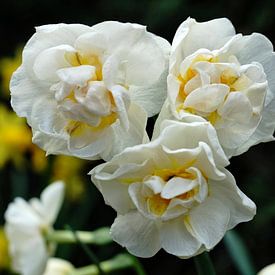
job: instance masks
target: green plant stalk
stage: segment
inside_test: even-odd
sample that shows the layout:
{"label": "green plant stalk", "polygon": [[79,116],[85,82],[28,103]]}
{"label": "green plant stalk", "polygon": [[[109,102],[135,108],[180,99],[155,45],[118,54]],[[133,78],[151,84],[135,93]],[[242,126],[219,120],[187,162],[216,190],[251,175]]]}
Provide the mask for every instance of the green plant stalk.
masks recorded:
{"label": "green plant stalk", "polygon": [[206,252],[203,253],[195,257],[194,258],[196,268],[197,272],[198,275],[215,275],[216,273],[210,257],[208,253]]}
{"label": "green plant stalk", "polygon": [[241,238],[235,231],[232,230],[227,232],[224,238],[224,242],[227,249],[236,267],[242,275],[252,275],[256,274],[256,270],[253,264],[253,262],[245,245]]}
{"label": "green plant stalk", "polygon": [[[113,241],[112,240],[109,233],[110,228],[104,227],[91,232],[85,231],[76,231],[76,233],[78,237],[81,242],[86,244],[101,245],[106,245],[111,243]],[[55,230],[53,231],[48,233],[46,237],[48,242],[53,242],[61,244],[70,244],[77,243],[77,241],[72,231],[66,230]]]}
{"label": "green plant stalk", "polygon": [[133,256],[128,254],[128,256],[132,258],[133,265],[133,269],[135,270],[137,275],[146,275],[146,273],[142,265],[138,259],[137,257]]}
{"label": "green plant stalk", "polygon": [[[128,254],[120,254],[109,260],[104,261],[100,263],[100,266],[104,273],[108,273],[124,269],[136,267],[135,266],[136,263],[133,260],[133,256],[132,256]],[[71,272],[70,275],[99,275],[99,271],[96,265],[89,265],[89,266],[78,268]],[[139,274],[146,274],[144,273],[136,273]]]}
{"label": "green plant stalk", "polygon": [[65,228],[71,231],[73,234],[77,243],[78,243],[83,250],[90,259],[96,266],[98,270],[99,274],[100,275],[105,275],[106,273],[102,270],[99,259],[98,259],[96,255],[88,246],[88,245],[82,242],[81,241],[78,236],[76,231],[75,231],[68,225],[66,225]]}

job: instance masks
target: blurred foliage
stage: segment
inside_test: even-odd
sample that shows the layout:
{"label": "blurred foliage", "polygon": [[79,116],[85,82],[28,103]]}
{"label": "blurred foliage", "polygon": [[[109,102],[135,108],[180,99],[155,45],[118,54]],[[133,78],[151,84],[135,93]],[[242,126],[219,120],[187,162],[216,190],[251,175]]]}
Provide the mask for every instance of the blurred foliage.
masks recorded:
{"label": "blurred foliage", "polygon": [[[171,41],[179,24],[189,16],[194,17],[199,21],[203,21],[225,16],[229,18],[235,26],[237,31],[245,33],[260,32],[266,35],[274,44],[275,40],[275,0],[256,1],[242,0],[237,1],[207,0],[133,0],[125,1],[121,0],[111,1],[106,0],[96,1],[49,0],[45,1],[23,0],[5,0],[1,2],[0,17],[0,34],[2,38],[0,45],[0,72],[1,76],[0,91],[0,225],[3,224],[3,214],[9,202],[16,196],[21,196],[27,199],[34,196],[38,196],[43,188],[52,181],[62,179],[67,185],[67,196],[55,228],[63,229],[65,224],[70,224],[74,229],[91,230],[104,226],[110,226],[115,216],[115,212],[109,207],[105,205],[101,196],[91,182],[87,174],[98,162],[81,161],[71,157],[61,156],[52,156],[46,157],[44,152],[31,143],[31,132],[24,120],[17,117],[10,107],[8,85],[11,74],[20,63],[21,59],[21,47],[30,37],[34,31],[34,27],[43,24],[63,22],[70,23],[82,23],[91,25],[106,20],[130,21],[147,25],[149,30]],[[267,264],[274,262],[275,233],[275,187],[274,182],[275,144],[269,143],[256,146],[241,156],[232,159],[229,169],[234,175],[239,186],[258,205],[258,212],[256,217],[253,221],[239,225],[236,230],[247,246],[257,271]],[[182,260],[161,251],[155,257],[148,259],[143,259],[142,263],[149,274],[188,274],[195,274],[193,260]],[[217,273],[225,275],[239,274],[222,242],[211,253]],[[89,264],[87,257],[78,247],[70,245],[62,245],[57,248],[57,256],[70,260],[77,266]],[[124,250],[114,243],[108,246],[92,248],[100,260],[105,260]],[[3,238],[3,231],[0,229],[0,274],[8,274],[3,271],[9,261],[6,255],[6,243]],[[134,274],[131,270],[113,274]]]}

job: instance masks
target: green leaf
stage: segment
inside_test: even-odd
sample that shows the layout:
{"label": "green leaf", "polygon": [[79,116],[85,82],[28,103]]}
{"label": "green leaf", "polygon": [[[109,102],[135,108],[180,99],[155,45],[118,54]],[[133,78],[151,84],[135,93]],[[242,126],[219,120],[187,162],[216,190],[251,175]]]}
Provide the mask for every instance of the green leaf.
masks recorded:
{"label": "green leaf", "polygon": [[206,252],[203,253],[195,257],[194,258],[195,263],[197,272],[198,275],[215,275],[216,273],[210,257],[208,253]]}
{"label": "green leaf", "polygon": [[252,275],[256,274],[256,271],[251,258],[247,249],[244,243],[241,238],[235,231],[231,230],[232,231],[228,231],[224,238],[224,242],[227,249],[236,267],[242,275]]}

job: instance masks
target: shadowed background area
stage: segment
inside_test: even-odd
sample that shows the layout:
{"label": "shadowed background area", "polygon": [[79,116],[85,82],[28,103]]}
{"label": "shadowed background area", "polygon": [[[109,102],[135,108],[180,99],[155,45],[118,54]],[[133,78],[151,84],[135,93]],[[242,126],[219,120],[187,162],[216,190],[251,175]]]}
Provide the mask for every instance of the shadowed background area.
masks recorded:
{"label": "shadowed background area", "polygon": [[[8,83],[11,74],[20,63],[20,56],[22,47],[34,32],[34,26],[52,23],[80,23],[91,25],[107,20],[116,20],[124,22],[140,23],[148,26],[148,30],[167,39],[171,42],[177,28],[188,16],[194,17],[199,21],[204,21],[220,17],[228,17],[234,25],[237,32],[248,34],[255,32],[261,32],[275,44],[275,0],[251,1],[246,0],[232,1],[167,0],[111,1],[104,0],[94,1],[49,0],[45,1],[23,0],[6,0],[1,2],[0,15],[0,63],[1,79],[0,102],[0,274],[12,274],[8,272],[9,261],[6,255],[6,242],[3,236],[1,228],[4,222],[3,214],[9,202],[16,196],[21,196],[27,199],[34,196],[38,196],[42,189],[53,180],[60,179],[65,180],[67,187],[66,201],[59,217],[56,227],[62,229],[65,224],[70,224],[74,229],[92,230],[102,226],[110,226],[115,216],[115,212],[109,207],[105,205],[100,194],[91,183],[87,174],[93,166],[99,163],[78,160],[70,157],[58,156],[45,157],[43,152],[31,143],[31,133],[24,120],[18,119],[10,108],[9,101]],[[274,253],[275,241],[275,186],[274,182],[275,174],[275,143],[257,145],[241,156],[232,159],[229,169],[234,175],[239,186],[258,206],[257,217],[249,223],[239,225],[236,229],[246,245],[250,254],[256,271],[275,261]],[[154,258],[141,260],[149,275],[168,274],[174,275],[181,274],[196,274],[192,258],[188,260],[182,260],[161,251]],[[242,274],[236,268],[222,241],[210,254],[214,262],[218,274]],[[58,248],[57,255],[70,260],[77,266],[89,264],[89,260],[78,246],[62,246]],[[114,243],[106,247],[92,248],[101,260],[107,259],[123,249]],[[133,271],[123,271],[115,274],[133,274]],[[152,128],[153,119],[147,128]]]}

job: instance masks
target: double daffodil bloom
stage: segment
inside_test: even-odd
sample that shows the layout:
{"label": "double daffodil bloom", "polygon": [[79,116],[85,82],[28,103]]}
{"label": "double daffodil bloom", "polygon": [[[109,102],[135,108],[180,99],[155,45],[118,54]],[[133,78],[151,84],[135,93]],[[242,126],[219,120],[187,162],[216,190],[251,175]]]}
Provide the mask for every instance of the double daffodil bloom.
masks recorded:
{"label": "double daffodil bloom", "polygon": [[109,159],[127,147],[146,142],[148,138],[145,129],[147,118],[159,112],[166,96],[166,79],[168,67],[168,55],[171,47],[167,41],[146,31],[146,27],[136,24],[113,22],[104,22],[91,27],[79,24],[68,24],[46,25],[38,28],[23,50],[23,63],[13,76],[11,82],[11,99],[12,105],[17,114],[26,118],[33,131],[33,142],[51,154],[62,154],[71,155],[86,159]]}
{"label": "double daffodil bloom", "polygon": [[274,74],[275,66],[275,56],[271,42],[263,35],[255,33],[245,36],[241,34],[236,34],[234,28],[229,20],[224,18],[201,23],[196,22],[193,18],[189,18],[181,24],[176,33],[172,45],[170,59],[168,81],[168,99],[161,112],[159,120],[174,118],[178,120],[187,122],[194,121],[208,121],[215,127],[221,144],[228,157],[240,154],[248,150],[250,146],[260,143],[273,140],[273,134],[275,127],[275,78]]}
{"label": "double daffodil bloom", "polygon": [[240,191],[236,184],[233,176],[224,167],[228,165],[228,161],[219,143],[216,132],[209,122],[201,122],[187,123],[172,121],[164,121],[161,126],[161,135],[156,139],[149,143],[128,148],[108,162],[95,167],[90,173],[92,180],[103,195],[105,202],[111,206],[117,211],[118,215],[111,229],[111,234],[114,240],[126,248],[133,254],[140,257],[149,257],[154,255],[162,248],[169,253],[184,258],[188,258],[198,254],[205,250],[210,250],[221,240],[226,232],[241,222],[247,221],[253,218],[256,208],[254,203]]}

